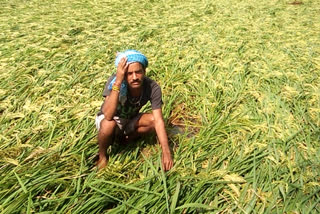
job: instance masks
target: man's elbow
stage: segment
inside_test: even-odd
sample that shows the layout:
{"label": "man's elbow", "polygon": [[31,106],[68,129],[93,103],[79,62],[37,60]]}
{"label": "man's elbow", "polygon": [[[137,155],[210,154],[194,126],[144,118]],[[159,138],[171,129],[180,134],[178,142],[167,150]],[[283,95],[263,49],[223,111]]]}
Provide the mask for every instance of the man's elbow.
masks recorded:
{"label": "man's elbow", "polygon": [[105,118],[108,122],[109,121],[113,120],[113,116],[109,114],[105,113],[104,114]]}

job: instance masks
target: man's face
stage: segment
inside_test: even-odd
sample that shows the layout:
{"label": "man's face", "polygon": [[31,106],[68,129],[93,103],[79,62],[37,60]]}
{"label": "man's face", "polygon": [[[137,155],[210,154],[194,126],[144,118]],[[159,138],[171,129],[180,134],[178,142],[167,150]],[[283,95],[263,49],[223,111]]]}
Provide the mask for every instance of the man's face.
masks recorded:
{"label": "man's face", "polygon": [[140,63],[137,62],[129,64],[128,69],[126,75],[126,80],[130,88],[135,89],[141,87],[145,73],[145,71],[143,67]]}

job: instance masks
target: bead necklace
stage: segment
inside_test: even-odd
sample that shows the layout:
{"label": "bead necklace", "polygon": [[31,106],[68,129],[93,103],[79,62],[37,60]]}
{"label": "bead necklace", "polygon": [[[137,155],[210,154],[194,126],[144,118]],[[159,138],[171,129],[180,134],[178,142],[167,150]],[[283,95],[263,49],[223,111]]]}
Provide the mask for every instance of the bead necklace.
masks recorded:
{"label": "bead necklace", "polygon": [[131,97],[129,94],[128,99],[129,103],[135,107],[141,106],[140,105],[143,93],[143,91],[142,91],[139,97]]}

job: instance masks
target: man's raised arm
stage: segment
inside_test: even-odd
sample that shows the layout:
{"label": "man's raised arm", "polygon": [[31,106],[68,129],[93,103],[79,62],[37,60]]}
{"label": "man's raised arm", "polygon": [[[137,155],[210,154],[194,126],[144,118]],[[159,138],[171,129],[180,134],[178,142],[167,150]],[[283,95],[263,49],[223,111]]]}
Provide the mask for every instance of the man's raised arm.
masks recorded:
{"label": "man's raised arm", "polygon": [[126,58],[122,58],[119,63],[117,68],[116,79],[112,87],[112,90],[109,96],[106,97],[102,108],[102,111],[104,115],[106,120],[111,121],[115,115],[118,103],[120,90],[122,81],[124,80],[125,74],[127,71],[128,67]]}

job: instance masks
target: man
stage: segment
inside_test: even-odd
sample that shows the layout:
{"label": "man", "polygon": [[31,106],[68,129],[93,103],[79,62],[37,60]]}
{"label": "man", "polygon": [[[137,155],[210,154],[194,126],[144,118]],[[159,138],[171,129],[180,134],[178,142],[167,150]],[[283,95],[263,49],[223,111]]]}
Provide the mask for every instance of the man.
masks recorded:
{"label": "man", "polygon": [[[170,170],[173,164],[166,131],[161,108],[162,105],[161,90],[159,86],[156,82],[145,76],[148,60],[143,54],[135,50],[128,50],[122,53],[118,53],[115,63],[117,70],[116,74],[111,76],[107,82],[103,94],[105,99],[97,116],[96,121],[96,125],[98,130],[99,158],[97,165],[99,169],[104,168],[108,162],[106,155],[106,150],[112,142],[114,135],[120,133],[128,140],[133,139],[139,136],[155,131],[161,146],[162,152],[162,166],[165,171]],[[152,113],[139,113],[139,109],[149,101],[151,101]]]}

